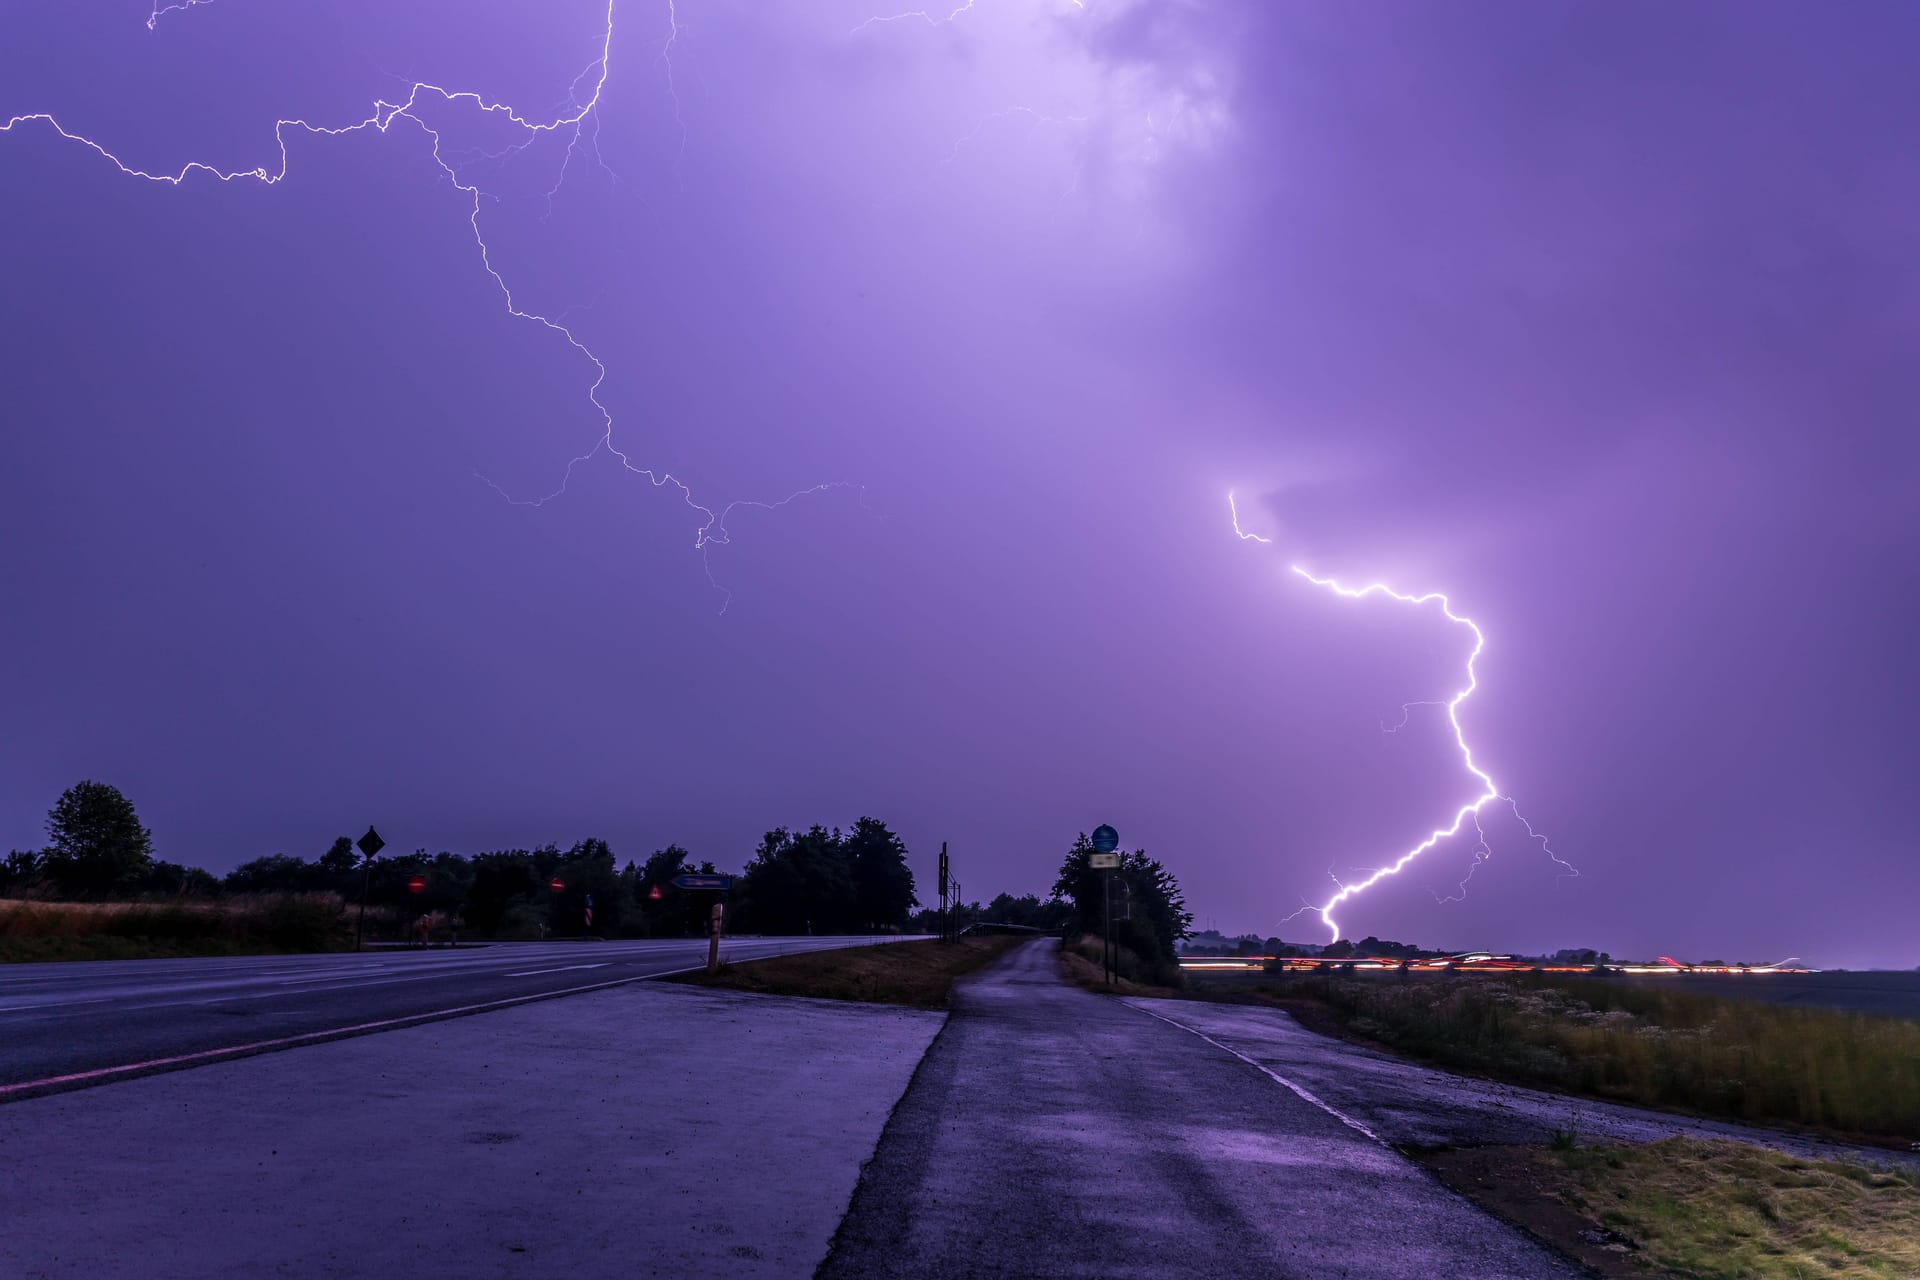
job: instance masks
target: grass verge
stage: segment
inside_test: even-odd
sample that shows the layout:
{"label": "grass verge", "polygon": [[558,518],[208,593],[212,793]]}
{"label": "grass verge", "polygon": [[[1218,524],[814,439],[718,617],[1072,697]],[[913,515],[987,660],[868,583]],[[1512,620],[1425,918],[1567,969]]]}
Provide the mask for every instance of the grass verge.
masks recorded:
{"label": "grass verge", "polygon": [[351,924],[337,894],[320,893],[236,897],[213,902],[179,901],[115,903],[80,903],[0,898],[0,962],[143,958],[337,950],[352,945]]}
{"label": "grass verge", "polygon": [[1109,987],[1103,969],[1101,940],[1093,935],[1082,935],[1060,950],[1060,969],[1069,980],[1086,989],[1103,993],[1157,997],[1174,997],[1183,993],[1175,988],[1154,983],[1152,968],[1131,951],[1121,946],[1116,964],[1116,981]]}
{"label": "grass verge", "polygon": [[1594,979],[1528,975],[1497,979],[1483,975],[1383,976],[1376,978],[1302,976],[1260,985],[1250,995],[1295,1009],[1308,1024],[1340,1031],[1442,1066],[1612,1100],[1760,1123],[1806,1127],[1880,1142],[1920,1140],[1920,1021],[1703,996]]}
{"label": "grass verge", "polygon": [[955,942],[910,941],[804,953],[722,965],[716,974],[701,972],[673,976],[669,981],[769,994],[896,1004],[919,1008],[946,1008],[954,980],[995,960],[1028,938],[1000,936],[962,939]]}
{"label": "grass verge", "polygon": [[1641,1146],[1453,1149],[1426,1153],[1420,1157],[1446,1184],[1612,1280],[1868,1280],[1920,1276],[1920,1175],[1845,1162],[1807,1160],[1736,1142],[1674,1138]]}

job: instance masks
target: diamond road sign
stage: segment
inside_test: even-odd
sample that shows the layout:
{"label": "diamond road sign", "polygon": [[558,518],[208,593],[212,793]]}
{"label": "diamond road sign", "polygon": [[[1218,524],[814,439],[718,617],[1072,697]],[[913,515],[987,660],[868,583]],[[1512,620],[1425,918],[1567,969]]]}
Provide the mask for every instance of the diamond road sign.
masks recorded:
{"label": "diamond road sign", "polygon": [[1117,831],[1110,825],[1102,824],[1096,828],[1091,837],[1092,848],[1096,851],[1103,854],[1110,853],[1117,849],[1119,842]]}
{"label": "diamond road sign", "polygon": [[357,842],[357,846],[366,857],[371,858],[375,856],[384,848],[386,843],[371,825],[366,833]]}
{"label": "diamond road sign", "polygon": [[730,875],[710,875],[688,874],[675,877],[672,882],[676,888],[692,890],[725,890],[730,888],[734,878]]}

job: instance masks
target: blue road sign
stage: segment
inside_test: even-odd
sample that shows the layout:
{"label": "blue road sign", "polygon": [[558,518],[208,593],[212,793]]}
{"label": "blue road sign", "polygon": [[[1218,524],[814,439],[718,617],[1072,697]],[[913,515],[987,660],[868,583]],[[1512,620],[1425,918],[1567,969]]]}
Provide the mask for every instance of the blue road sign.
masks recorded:
{"label": "blue road sign", "polygon": [[676,888],[694,890],[725,890],[730,888],[734,878],[730,875],[709,875],[689,874],[675,877],[672,882]]}
{"label": "blue road sign", "polygon": [[1110,825],[1102,824],[1092,833],[1091,842],[1094,850],[1101,853],[1110,853],[1117,849],[1119,842],[1117,831]]}

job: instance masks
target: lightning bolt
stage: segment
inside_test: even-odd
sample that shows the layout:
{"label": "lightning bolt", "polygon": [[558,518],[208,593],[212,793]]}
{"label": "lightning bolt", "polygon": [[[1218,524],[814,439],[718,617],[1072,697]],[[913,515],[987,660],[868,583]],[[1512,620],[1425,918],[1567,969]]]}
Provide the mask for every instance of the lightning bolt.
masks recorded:
{"label": "lightning bolt", "polygon": [[156,30],[159,23],[166,15],[177,12],[183,12],[212,2],[212,0],[178,0],[174,3],[163,4],[160,0],[154,0],[151,12],[146,22],[147,30],[152,31]]}
{"label": "lightning bolt", "polygon": [[[338,125],[316,124],[300,118],[279,118],[273,125],[277,162],[230,170],[203,161],[190,161],[173,173],[154,173],[127,162],[94,138],[68,130],[51,112],[17,114],[0,124],[0,136],[27,125],[42,125],[60,137],[95,153],[127,177],[178,188],[198,174],[225,184],[249,179],[271,187],[286,179],[291,161],[288,138],[293,133],[333,139],[371,131],[385,136],[402,120],[426,136],[432,161],[452,185],[469,199],[468,222],[482,269],[496,286],[508,314],[545,330],[575,350],[591,371],[584,395],[601,419],[601,431],[589,448],[566,462],[558,487],[540,497],[516,497],[477,470],[474,475],[512,505],[539,507],[565,494],[577,467],[604,453],[655,488],[671,488],[702,519],[693,536],[710,584],[724,596],[719,612],[724,613],[733,595],[715,579],[707,556],[711,547],[730,543],[727,518],[741,508],[775,510],[808,495],[863,487],[843,480],[809,486],[774,502],[737,500],[716,509],[697,500],[689,486],[670,473],[639,465],[615,440],[615,418],[600,395],[609,372],[607,366],[564,320],[522,305],[496,264],[480,218],[485,193],[477,182],[463,181],[460,164],[445,151],[442,134],[419,114],[423,101],[470,107],[486,117],[504,120],[523,132],[522,142],[485,158],[496,159],[524,150],[548,135],[570,135],[559,177],[548,198],[557,193],[589,121],[598,132],[597,112],[610,79],[618,0],[608,0],[597,56],[569,85],[568,108],[549,118],[530,118],[512,106],[478,93],[417,80],[398,103],[377,98],[365,118]],[[155,0],[147,25],[151,31],[164,16],[208,4],[212,0]],[[671,93],[671,51],[680,31],[674,0],[667,0],[668,38],[658,57],[666,63]],[[591,75],[592,93],[581,102],[579,88]]]}
{"label": "lightning bolt", "polygon": [[[974,9],[978,0],[966,0],[943,16],[936,16],[936,11],[924,10],[905,11],[887,15],[873,15],[851,29],[849,35],[856,35],[871,27],[918,19],[930,27],[937,27],[951,24]],[[1085,10],[1084,0],[1069,0],[1078,9]],[[189,3],[200,3],[208,0],[188,0]]]}
{"label": "lightning bolt", "polygon": [[[1478,794],[1457,809],[1448,825],[1434,828],[1425,838],[1361,880],[1345,884],[1336,878],[1337,892],[1323,903],[1309,905],[1286,919],[1314,910],[1330,931],[1332,941],[1339,941],[1342,932],[1333,915],[1334,908],[1399,872],[1436,845],[1459,834],[1470,819],[1480,837],[1474,863],[1459,888],[1464,897],[1466,881],[1491,852],[1479,819],[1486,806],[1497,801],[1507,806],[1544,853],[1562,869],[1562,876],[1579,876],[1578,870],[1555,853],[1544,835],[1538,832],[1521,812],[1515,800],[1501,792],[1490,775],[1476,763],[1459,717],[1459,708],[1478,688],[1476,665],[1487,643],[1483,632],[1471,618],[1454,612],[1447,594],[1433,591],[1418,595],[1405,594],[1378,582],[1354,589],[1331,577],[1320,577],[1297,565],[1290,566],[1292,572],[1306,581],[1346,599],[1363,600],[1376,595],[1415,607],[1436,604],[1448,622],[1466,629],[1474,639],[1466,664],[1466,684],[1443,703],[1410,703],[1403,706],[1402,726],[1415,705],[1444,705],[1462,764],[1481,786]],[[1240,539],[1269,544],[1273,540],[1242,528],[1232,493],[1228,497],[1233,528]]]}

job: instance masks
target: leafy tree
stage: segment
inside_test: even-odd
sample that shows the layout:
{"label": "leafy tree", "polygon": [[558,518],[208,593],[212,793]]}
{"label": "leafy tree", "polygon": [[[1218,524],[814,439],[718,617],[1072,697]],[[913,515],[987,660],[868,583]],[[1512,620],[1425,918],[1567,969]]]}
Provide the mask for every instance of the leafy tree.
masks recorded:
{"label": "leafy tree", "polygon": [[38,874],[40,857],[37,852],[16,850],[10,852],[0,864],[0,893],[21,892],[31,885]]}
{"label": "leafy tree", "polygon": [[1114,921],[1114,938],[1177,982],[1178,974],[1177,943],[1189,934],[1192,920],[1176,878],[1142,849],[1121,854],[1119,866],[1110,873],[1093,869],[1089,861],[1094,850],[1083,832],[1065,857],[1052,896],[1073,904],[1077,926],[1085,932],[1099,933],[1103,922],[1103,894],[1108,873],[1126,886],[1124,896],[1116,889],[1116,902],[1127,902],[1126,919]]}
{"label": "leafy tree", "polygon": [[318,880],[322,886],[351,897],[359,887],[361,858],[351,838],[343,835],[336,838],[325,853],[316,862]]}
{"label": "leafy tree", "polygon": [[[549,896],[547,926],[555,936],[613,936],[619,933],[626,913],[625,886],[617,869],[613,853],[605,841],[589,837],[573,845],[553,872],[565,883],[562,892]],[[591,927],[586,922],[588,895],[593,898]]]}
{"label": "leafy tree", "polygon": [[[656,851],[641,865],[633,870],[632,889],[647,936],[666,937],[703,936],[709,929],[712,894],[678,889],[671,882],[681,874],[718,874],[713,862],[703,860],[696,865],[688,851],[675,844]],[[650,896],[656,887],[662,895],[656,900]]]}
{"label": "leafy tree", "polygon": [[839,833],[816,825],[799,835],[784,827],[767,832],[740,880],[743,913],[755,930],[770,934],[835,933],[847,930],[854,914],[852,879]]}
{"label": "leafy tree", "polygon": [[1074,910],[1070,904],[1054,899],[1042,899],[1032,894],[1016,897],[1002,892],[988,904],[982,916],[986,922],[1019,925],[1051,932],[1063,929],[1073,920]]}
{"label": "leafy tree", "polygon": [[133,890],[152,867],[151,833],[140,824],[134,806],[119,790],[107,784],[85,780],[66,790],[49,813],[46,825],[51,844],[41,857],[41,871],[67,894],[96,897]]}
{"label": "leafy tree", "polygon": [[314,868],[295,855],[276,854],[249,860],[227,874],[222,883],[228,893],[283,893],[298,892],[314,887]]}
{"label": "leafy tree", "polygon": [[913,875],[906,862],[907,849],[903,841],[880,820],[863,816],[841,842],[853,893],[853,920],[862,931],[900,930],[907,923],[908,914],[917,903]]}
{"label": "leafy tree", "polygon": [[533,853],[522,849],[489,852],[476,855],[471,861],[472,878],[464,909],[464,918],[469,928],[482,935],[494,935],[511,907],[532,903],[542,884],[537,880]]}
{"label": "leafy tree", "polygon": [[173,897],[209,897],[220,889],[220,881],[205,870],[157,859],[139,886],[142,892]]}

